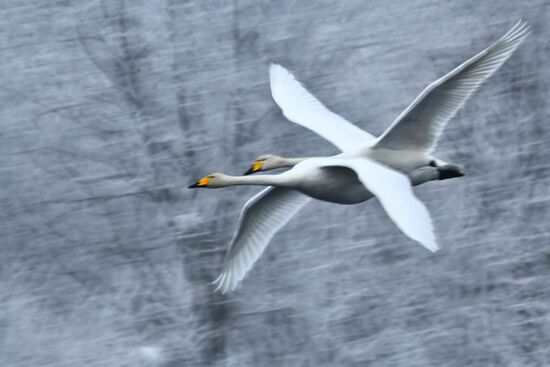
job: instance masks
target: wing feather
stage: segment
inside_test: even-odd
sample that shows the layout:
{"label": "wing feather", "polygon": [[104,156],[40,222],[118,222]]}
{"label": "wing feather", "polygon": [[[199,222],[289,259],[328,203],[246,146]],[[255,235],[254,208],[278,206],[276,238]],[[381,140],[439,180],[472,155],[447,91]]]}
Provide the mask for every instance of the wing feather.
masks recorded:
{"label": "wing feather", "polygon": [[216,287],[215,290],[224,293],[235,290],[237,286],[261,255],[276,232],[286,224],[311,198],[291,189],[280,187],[268,187],[247,201],[242,210],[239,220],[237,230],[232,239],[225,256],[222,272],[213,283]]}
{"label": "wing feather", "polygon": [[416,198],[412,190],[410,181],[405,175],[365,158],[353,158],[349,159],[323,159],[325,166],[343,166],[354,170],[357,174],[359,179],[367,189],[378,198],[387,214],[402,232],[428,249],[433,252],[438,250],[431,219],[428,211],[424,204]]}
{"label": "wing feather", "polygon": [[300,82],[296,80],[293,74],[280,65],[274,64],[270,64],[270,82],[272,95],[274,100],[281,109],[284,115],[287,119],[308,129],[316,133],[336,146],[342,151],[346,151],[363,147],[374,140],[374,136],[368,133],[326,108],[320,101],[304,88]]}
{"label": "wing feather", "polygon": [[520,21],[491,46],[465,62],[446,75],[431,84],[407,107],[381,136],[374,147],[399,150],[414,150],[423,151],[428,153],[432,151],[445,125],[456,113],[465,102],[511,55],[530,33],[529,26],[524,22]]}

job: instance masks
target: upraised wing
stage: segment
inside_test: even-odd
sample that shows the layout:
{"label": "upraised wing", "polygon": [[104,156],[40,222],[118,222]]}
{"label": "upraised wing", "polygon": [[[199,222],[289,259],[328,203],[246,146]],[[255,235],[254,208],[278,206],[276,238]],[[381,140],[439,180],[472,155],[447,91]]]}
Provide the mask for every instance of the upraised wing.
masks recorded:
{"label": "upraised wing", "polygon": [[431,219],[427,208],[414,195],[410,181],[405,175],[365,158],[336,159],[330,158],[323,158],[319,160],[321,166],[340,166],[350,168],[356,172],[359,179],[367,189],[378,198],[387,214],[402,232],[428,249],[433,252],[438,250]]}
{"label": "upraised wing", "polygon": [[431,84],[407,107],[381,136],[375,146],[377,148],[384,148],[398,150],[415,150],[430,153],[435,146],[438,138],[448,120],[451,119],[472,93],[504,63],[529,34],[529,26],[525,23],[520,21],[494,44],[462,64],[446,75]]}
{"label": "upraised wing", "polygon": [[291,189],[280,187],[268,187],[247,201],[242,209],[237,230],[226,253],[222,272],[213,283],[217,286],[215,290],[224,293],[235,290],[238,284],[259,258],[276,232],[286,224],[311,198]]}
{"label": "upraised wing", "polygon": [[271,90],[273,98],[282,111],[285,117],[291,121],[300,125],[316,133],[330,142],[343,151],[347,151],[363,147],[374,140],[374,136],[366,132],[328,109],[315,97],[302,86],[289,71],[277,64],[270,64],[270,80]]}

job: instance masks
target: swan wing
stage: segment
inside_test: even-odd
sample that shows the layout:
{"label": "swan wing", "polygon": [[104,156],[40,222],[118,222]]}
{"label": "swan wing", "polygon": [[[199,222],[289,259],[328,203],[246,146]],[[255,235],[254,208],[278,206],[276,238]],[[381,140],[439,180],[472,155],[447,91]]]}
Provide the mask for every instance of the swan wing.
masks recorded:
{"label": "swan wing", "polygon": [[276,232],[286,224],[291,218],[296,213],[311,199],[295,190],[281,187],[268,187],[257,194],[246,202],[241,212],[237,228],[225,256],[222,272],[213,283],[217,286],[215,290],[224,293],[235,290],[238,284],[259,258]]}
{"label": "swan wing", "polygon": [[328,109],[314,96],[303,87],[300,82],[295,79],[294,75],[283,67],[277,64],[271,64],[269,69],[270,73],[270,84],[273,99],[281,109],[285,117],[291,121],[304,127],[316,133],[336,146],[342,151],[346,151],[363,147],[374,140],[374,136],[366,132]]}
{"label": "swan wing", "polygon": [[365,158],[352,158],[348,159],[322,159],[327,163],[322,166],[341,166],[349,168],[355,171],[359,179],[367,189],[378,198],[387,214],[402,232],[412,239],[418,242],[429,250],[434,252],[438,250],[431,219],[428,211],[424,204],[419,200],[414,195],[410,181],[406,176],[394,170]]}
{"label": "swan wing", "polygon": [[448,120],[452,118],[468,97],[478,89],[484,81],[490,77],[509,57],[529,34],[529,26],[521,20],[501,38],[489,47],[465,62],[446,75],[429,85],[397,118],[378,140],[375,147],[398,150],[416,150],[430,153],[435,147],[437,140]]}

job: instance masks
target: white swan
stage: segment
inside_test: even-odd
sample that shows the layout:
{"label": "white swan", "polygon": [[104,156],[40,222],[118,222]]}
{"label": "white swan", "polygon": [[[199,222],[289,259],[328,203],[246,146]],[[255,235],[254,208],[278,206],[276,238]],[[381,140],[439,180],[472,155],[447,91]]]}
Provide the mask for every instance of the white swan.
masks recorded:
{"label": "white swan", "polygon": [[[432,157],[428,154],[435,148],[437,140],[447,122],[456,112],[473,92],[506,60],[529,33],[529,25],[520,21],[494,44],[459,66],[443,77],[430,84],[378,139],[328,109],[301,85],[289,71],[277,64],[270,64],[270,82],[272,97],[284,114],[289,120],[309,129],[332,143],[348,156],[365,156],[410,174],[414,171],[410,169],[411,165],[424,166],[427,158],[435,166],[446,165],[444,161]],[[291,167],[305,158],[285,158],[274,155],[263,155],[258,157],[245,174],[285,167]],[[395,154],[394,149],[400,152]]]}
{"label": "white swan", "polygon": [[433,166],[435,159],[430,155],[444,126],[466,100],[513,52],[529,33],[529,26],[519,21],[514,27],[495,43],[448,74],[428,86],[379,138],[375,138],[327,109],[301,86],[283,67],[271,65],[273,97],[287,118],[320,134],[344,152],[336,156],[325,158],[311,158],[300,161],[290,170],[279,175],[251,176],[234,177],[221,174],[209,175],[189,187],[220,187],[246,184],[270,186],[249,200],[243,208],[237,229],[225,257],[223,271],[214,282],[222,293],[234,290],[259,257],[275,233],[312,197],[327,201],[350,204],[364,201],[374,195],[379,199],[388,214],[403,232],[432,251],[437,249],[429,215],[425,207],[413,196],[408,179],[398,171],[409,174]]}
{"label": "white swan", "polygon": [[239,185],[256,185],[271,186],[247,202],[239,223],[239,228],[226,255],[224,263],[224,270],[216,282],[223,293],[234,289],[261,254],[272,237],[280,227],[312,197],[320,200],[342,204],[356,204],[376,196],[390,217],[404,233],[435,253],[437,247],[430,218],[426,208],[413,194],[409,180],[405,175],[365,158],[329,158],[309,158],[297,164],[290,170],[278,175],[242,176],[231,176],[220,173],[208,175],[189,187],[216,188]]}

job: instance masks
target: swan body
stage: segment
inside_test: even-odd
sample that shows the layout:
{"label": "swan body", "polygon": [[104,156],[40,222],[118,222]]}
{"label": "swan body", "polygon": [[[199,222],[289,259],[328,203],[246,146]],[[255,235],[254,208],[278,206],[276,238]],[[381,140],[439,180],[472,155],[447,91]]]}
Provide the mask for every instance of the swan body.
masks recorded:
{"label": "swan body", "polygon": [[215,282],[223,292],[234,289],[263,251],[271,238],[311,197],[326,201],[344,204],[355,204],[366,200],[374,195],[378,198],[386,212],[402,232],[434,253],[438,248],[433,231],[431,219],[426,208],[413,194],[409,180],[405,175],[365,158],[310,158],[301,162],[288,171],[277,175],[243,176],[231,176],[219,173],[208,175],[189,187],[200,187],[217,188],[241,185],[270,186],[247,202],[239,222],[239,228],[226,255],[224,262],[226,269]]}
{"label": "swan body", "polygon": [[214,282],[216,289],[223,293],[234,290],[260,256],[273,236],[312,198],[340,204],[355,204],[376,197],[392,220],[403,233],[433,252],[437,247],[430,217],[426,207],[414,196],[411,186],[431,180],[461,176],[462,172],[456,167],[434,158],[431,154],[445,125],[478,87],[504,63],[529,34],[529,27],[521,20],[496,42],[430,85],[406,108],[380,137],[376,138],[329,110],[297,81],[292,74],[282,67],[273,63],[270,67],[270,81],[273,98],[282,110],[286,118],[317,133],[340,149],[341,153],[332,157],[261,159],[247,173],[282,167],[293,167],[280,175],[232,176],[217,174],[207,176],[190,186],[212,188],[240,185],[254,185],[269,186],[246,202],[240,216],[238,226],[226,253],[222,272]]}
{"label": "swan body", "polygon": [[366,157],[387,166],[400,171],[405,174],[409,174],[422,167],[429,166],[431,162],[441,161],[421,151],[409,150],[395,150],[383,148],[377,148],[374,146],[368,146],[358,151],[354,152],[348,155],[344,153],[343,156],[358,157]]}
{"label": "swan body", "polygon": [[340,204],[355,204],[363,202],[373,197],[366,187],[360,181],[357,174],[354,170],[344,166],[338,165],[340,159],[334,159],[334,165],[330,166],[325,165],[327,160],[311,158],[298,163],[293,169],[282,174],[283,180],[287,182],[286,186],[296,190],[315,199]]}
{"label": "swan body", "polygon": [[[294,166],[294,168],[280,175],[283,180],[280,184],[285,185],[313,198],[324,201],[340,204],[358,204],[374,197],[374,196],[360,180],[357,173],[351,168],[340,164],[348,159],[359,159],[360,161],[367,160],[360,157],[352,157],[339,156],[335,157],[330,157],[332,164],[326,165],[327,160],[322,158],[310,158],[303,161]],[[439,173],[437,168],[428,166],[415,169],[407,181],[407,185],[415,186],[425,182],[437,179]]]}
{"label": "swan body", "polygon": [[[327,167],[316,167],[312,172],[312,181],[301,182],[296,185],[295,189],[309,196],[319,200],[340,204],[357,204],[366,201],[374,196],[359,180],[356,173],[352,170],[346,167],[340,166],[331,166]],[[320,185],[312,184],[314,182],[320,182]]]}

